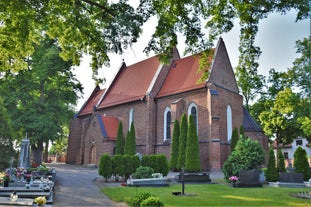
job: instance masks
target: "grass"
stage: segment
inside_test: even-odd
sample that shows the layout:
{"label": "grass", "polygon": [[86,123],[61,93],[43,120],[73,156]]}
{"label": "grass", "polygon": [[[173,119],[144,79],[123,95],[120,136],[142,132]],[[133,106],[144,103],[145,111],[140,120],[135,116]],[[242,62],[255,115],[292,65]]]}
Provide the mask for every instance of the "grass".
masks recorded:
{"label": "grass", "polygon": [[217,184],[185,184],[185,194],[193,194],[196,196],[176,196],[172,195],[172,192],[181,191],[181,184],[172,184],[168,187],[158,187],[154,188],[148,187],[105,187],[100,190],[113,200],[117,202],[126,202],[131,197],[140,192],[148,192],[155,196],[160,198],[164,203],[165,207],[182,206],[256,206],[302,206],[304,207],[311,206],[311,200],[296,198],[290,195],[302,191],[308,191],[311,189],[305,188],[295,188],[273,187],[265,186],[261,188],[234,188],[224,183]]}

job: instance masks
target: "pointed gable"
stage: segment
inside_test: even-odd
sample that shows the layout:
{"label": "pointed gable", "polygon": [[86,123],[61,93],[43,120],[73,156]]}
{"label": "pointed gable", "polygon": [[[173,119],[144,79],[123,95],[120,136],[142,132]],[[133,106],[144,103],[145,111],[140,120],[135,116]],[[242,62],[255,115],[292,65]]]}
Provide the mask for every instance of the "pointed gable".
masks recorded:
{"label": "pointed gable", "polygon": [[109,140],[116,140],[118,127],[119,122],[117,118],[113,117],[108,117],[101,115],[97,114],[97,117],[101,132],[104,138],[105,138]]}
{"label": "pointed gable", "polygon": [[120,69],[119,73],[114,80],[108,90],[98,108],[103,108],[130,102],[143,99],[144,98],[149,87],[158,69],[161,65],[157,57],[155,56],[132,65]]}
{"label": "pointed gable", "polygon": [[218,42],[214,56],[214,59],[211,68],[211,72],[207,82],[213,83],[217,85],[227,89],[234,92],[239,93],[239,92],[235,77],[230,61],[224,42],[222,38],[220,38]]}
{"label": "pointed gable", "polygon": [[197,71],[199,67],[199,60],[200,56],[198,55],[193,55],[188,57],[187,57],[177,60],[174,61],[171,66],[170,70],[164,83],[161,89],[157,95],[156,97],[158,98],[162,97],[176,94],[192,90],[203,88],[205,87],[205,83],[198,83],[198,81],[202,75],[202,73],[198,73]]}
{"label": "pointed gable", "polygon": [[104,94],[105,90],[106,89],[99,89],[101,88],[97,85],[91,94],[89,98],[84,104],[81,108],[78,114],[78,116],[81,116],[91,114],[94,110],[94,106],[95,108],[97,104],[103,94]]}

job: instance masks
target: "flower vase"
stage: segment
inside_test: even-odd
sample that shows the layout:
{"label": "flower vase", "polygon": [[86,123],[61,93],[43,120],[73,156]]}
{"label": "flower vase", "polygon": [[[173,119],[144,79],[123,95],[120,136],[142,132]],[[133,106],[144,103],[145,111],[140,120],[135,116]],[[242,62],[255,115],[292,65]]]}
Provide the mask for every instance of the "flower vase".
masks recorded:
{"label": "flower vase", "polygon": [[237,183],[235,182],[233,182],[232,185],[232,187],[237,187]]}

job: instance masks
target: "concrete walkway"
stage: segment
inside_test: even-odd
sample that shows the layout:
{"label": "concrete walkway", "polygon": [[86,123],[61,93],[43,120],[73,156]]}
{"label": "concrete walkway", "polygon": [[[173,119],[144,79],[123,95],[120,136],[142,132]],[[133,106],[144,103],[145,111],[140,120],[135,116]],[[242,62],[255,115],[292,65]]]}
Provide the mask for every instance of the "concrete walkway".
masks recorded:
{"label": "concrete walkway", "polygon": [[[71,165],[60,163],[51,163],[47,166],[56,168],[56,181],[54,193],[54,198],[53,207],[72,207],[70,206],[79,207],[90,206],[113,207],[124,207],[128,206],[124,203],[116,203],[112,201],[104,194],[100,191],[100,187],[111,186],[119,186],[120,183],[111,182],[106,183],[101,181],[103,178],[98,175],[98,168],[94,167],[84,167],[75,165]],[[210,175],[211,179],[223,178],[223,173],[220,171],[213,171]],[[167,177],[173,180],[178,173],[169,173]],[[101,183],[98,185],[94,184],[97,182]]]}
{"label": "concrete walkway", "polygon": [[52,163],[47,165],[50,167],[54,167],[56,170],[56,183],[54,193],[54,198],[53,207],[68,207],[73,206],[77,207],[81,206],[87,206],[124,207],[125,205],[121,203],[119,204],[112,201],[100,191],[99,187],[93,184],[92,182],[98,175],[98,169],[94,167],[90,168],[80,166],[63,164],[57,163]]}

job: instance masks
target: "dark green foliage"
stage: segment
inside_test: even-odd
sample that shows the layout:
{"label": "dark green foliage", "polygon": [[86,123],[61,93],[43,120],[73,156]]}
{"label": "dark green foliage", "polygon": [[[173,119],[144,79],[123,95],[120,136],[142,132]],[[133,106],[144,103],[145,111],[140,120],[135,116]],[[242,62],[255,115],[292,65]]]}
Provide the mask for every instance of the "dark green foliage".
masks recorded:
{"label": "dark green foliage", "polygon": [[310,178],[310,169],[309,165],[306,151],[300,147],[298,147],[295,152],[294,155],[294,167],[296,168],[295,171],[297,173],[303,173],[304,181],[308,181]]}
{"label": "dark green foliage", "polygon": [[125,180],[127,180],[131,174],[135,171],[133,168],[132,159],[130,155],[125,154],[123,157],[123,164],[124,172]]}
{"label": "dark green foliage", "polygon": [[151,155],[143,155],[142,157],[141,164],[142,166],[146,166],[151,167],[152,166],[151,161]]}
{"label": "dark green foliage", "polygon": [[129,206],[132,207],[139,207],[141,206],[141,202],[148,198],[152,196],[150,193],[146,192],[141,192],[137,193],[134,197],[131,197],[128,201]]}
{"label": "dark green foliage", "polygon": [[169,171],[169,167],[167,157],[163,154],[158,154],[157,156],[156,154],[158,166],[158,173],[160,173],[164,176],[166,176],[167,175]]}
{"label": "dark green foliage", "polygon": [[106,154],[103,154],[100,159],[100,161],[98,169],[98,174],[102,176],[106,179],[107,182],[108,178],[112,176],[112,164],[110,155]]}
{"label": "dark green foliage", "polygon": [[178,155],[177,170],[179,171],[183,168],[185,167],[185,158],[187,138],[187,128],[188,130],[187,121],[187,117],[185,113],[184,113],[181,118],[180,127],[179,145]]}
{"label": "dark green foliage", "polygon": [[178,120],[175,120],[174,125],[173,133],[172,144],[171,152],[170,169],[173,171],[177,171],[178,152],[179,144],[179,135],[180,133],[179,124]]}
{"label": "dark green foliage", "polygon": [[163,207],[164,205],[164,204],[159,198],[152,196],[142,201],[140,206],[143,207]]}
{"label": "dark green foliage", "polygon": [[266,181],[269,182],[274,182],[278,181],[278,173],[277,169],[275,165],[275,157],[273,148],[270,148],[269,151],[269,157],[267,169],[265,174],[266,178]]}
{"label": "dark green foliage", "polygon": [[115,175],[117,179],[118,175],[120,176],[123,176],[124,174],[123,160],[123,156],[118,154],[112,157],[112,171],[113,175]]}
{"label": "dark green foliage", "polygon": [[281,149],[278,149],[277,154],[277,171],[280,172],[286,172],[285,163],[284,157]]}
{"label": "dark green foliage", "polygon": [[225,178],[226,179],[227,179],[231,176],[235,175],[238,176],[239,171],[243,169],[246,170],[256,169],[260,169],[260,166],[264,163],[265,159],[264,150],[261,144],[257,141],[255,141],[247,137],[248,138],[242,138],[240,135],[240,138],[236,146],[234,151],[233,151],[225,162],[223,166],[223,170]]}
{"label": "dark green foliage", "polygon": [[124,154],[131,155],[135,155],[136,153],[136,139],[134,123],[132,121],[130,130],[127,134],[125,145],[124,152]]}
{"label": "dark green foliage", "polygon": [[147,178],[152,178],[152,173],[153,175],[154,171],[151,167],[142,166],[139,166],[136,170],[134,174],[133,173],[134,178],[138,179]]}
{"label": "dark green foliage", "polygon": [[188,172],[200,172],[200,164],[199,145],[198,140],[196,127],[194,123],[193,117],[191,114],[189,117],[188,124],[187,143],[186,149],[185,166],[185,171]]}
{"label": "dark green foliage", "polygon": [[244,135],[242,136],[245,137],[244,128],[244,126],[242,124],[240,127],[240,135]]}
{"label": "dark green foliage", "polygon": [[132,163],[132,172],[133,174],[140,165],[141,167],[141,162],[138,156],[134,155],[132,157],[131,155]]}
{"label": "dark green foliage", "polygon": [[232,133],[231,142],[231,152],[233,152],[236,145],[238,141],[239,137],[238,133],[238,129],[235,127]]}
{"label": "dark green foliage", "polygon": [[115,154],[123,155],[124,153],[124,148],[125,142],[123,132],[123,126],[121,121],[120,120],[118,127],[118,129],[116,141],[116,145]]}

